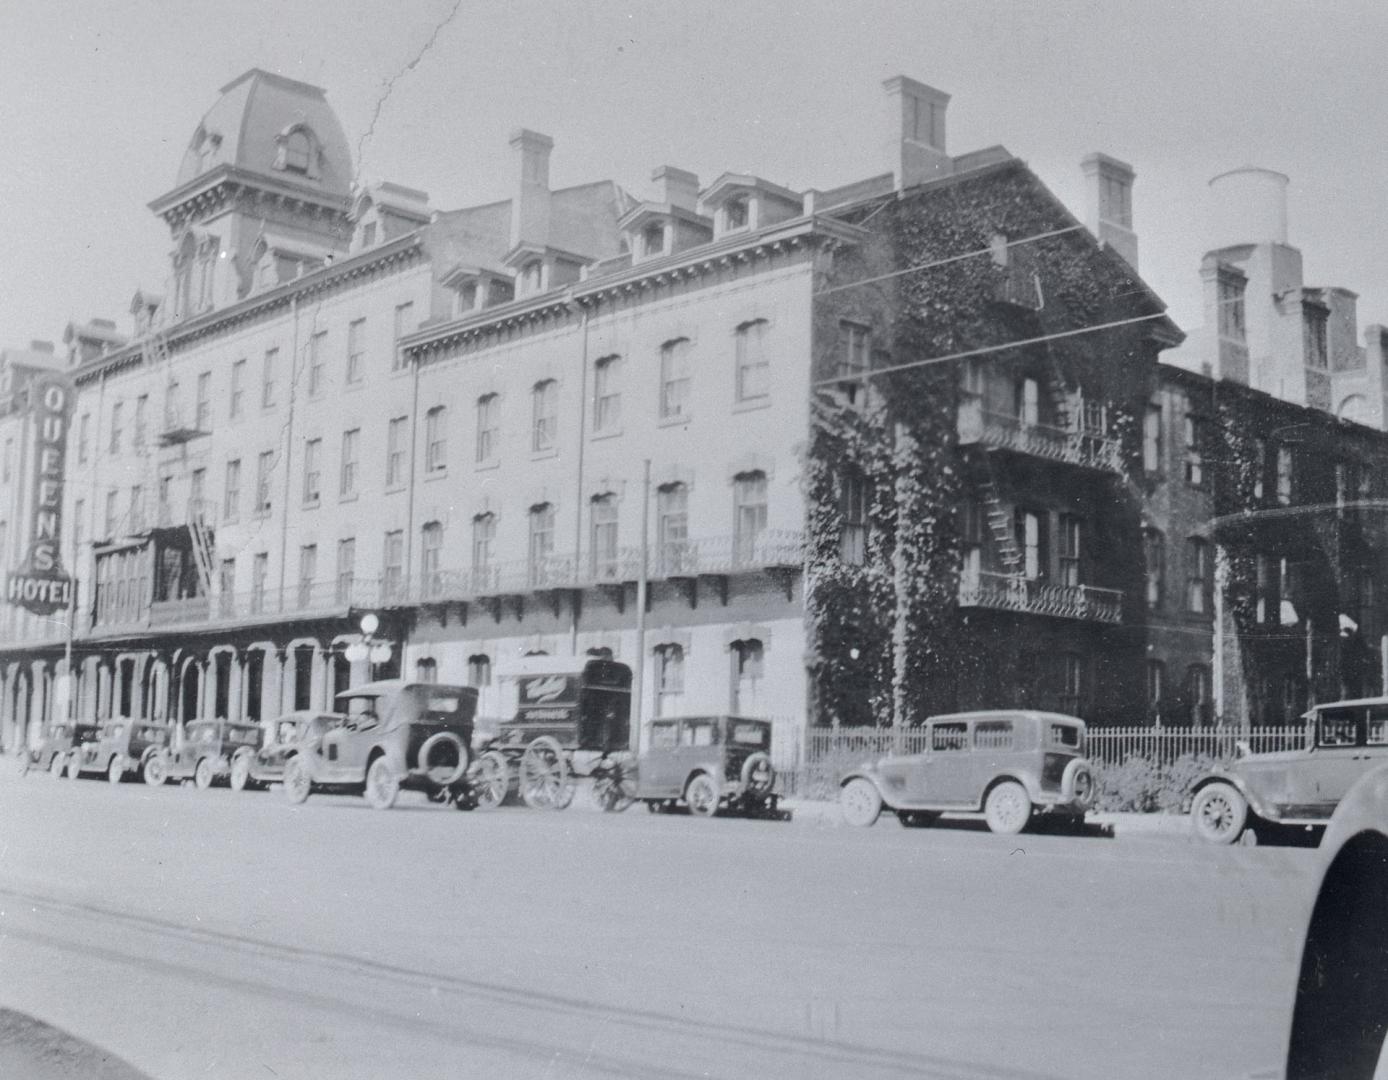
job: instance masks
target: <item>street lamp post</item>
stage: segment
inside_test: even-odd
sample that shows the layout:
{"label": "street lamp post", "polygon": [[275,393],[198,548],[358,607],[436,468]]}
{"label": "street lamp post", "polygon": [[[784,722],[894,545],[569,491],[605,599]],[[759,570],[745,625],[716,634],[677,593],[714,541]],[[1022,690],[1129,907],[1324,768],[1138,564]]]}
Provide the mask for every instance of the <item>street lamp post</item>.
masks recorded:
{"label": "street lamp post", "polygon": [[374,680],[377,665],[388,662],[393,651],[390,642],[376,640],[374,636],[379,627],[379,618],[373,613],[364,614],[359,623],[361,634],[359,640],[348,645],[343,654],[349,663],[355,664],[369,661],[368,681]]}

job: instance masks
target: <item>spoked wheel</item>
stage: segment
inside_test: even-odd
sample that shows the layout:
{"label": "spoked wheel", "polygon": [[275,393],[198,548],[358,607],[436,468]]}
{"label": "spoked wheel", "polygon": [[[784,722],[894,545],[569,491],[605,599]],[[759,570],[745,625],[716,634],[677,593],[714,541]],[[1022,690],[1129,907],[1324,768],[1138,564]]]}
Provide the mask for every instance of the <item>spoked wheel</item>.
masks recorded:
{"label": "spoked wheel", "polygon": [[195,768],[194,777],[195,786],[202,791],[211,787],[215,777],[214,765],[211,759],[206,757],[199,760]]}
{"label": "spoked wheel", "polygon": [[250,774],[250,759],[248,754],[243,753],[236,755],[231,764],[229,782],[231,788],[236,791],[244,791],[251,785]]}
{"label": "spoked wheel", "polygon": [[300,804],[306,801],[311,792],[312,786],[311,779],[306,767],[298,756],[293,756],[285,763],[282,781],[285,792],[292,804]]}
{"label": "spoked wheel", "polygon": [[850,825],[861,827],[870,826],[876,822],[882,810],[882,798],[876,786],[869,780],[863,777],[854,777],[840,791],[840,808],[844,821]]}
{"label": "spoked wheel", "polygon": [[1006,781],[999,784],[990,791],[985,802],[985,817],[990,831],[1001,834],[1016,834],[1021,832],[1030,820],[1032,812],[1032,802],[1025,788],[1015,781]]}
{"label": "spoked wheel", "polygon": [[67,778],[73,780],[80,778],[81,772],[81,755],[75,752],[69,756],[67,763]]}
{"label": "spoked wheel", "polygon": [[61,754],[56,754],[50,759],[49,772],[53,777],[60,777],[64,774],[65,764],[65,757]]}
{"label": "spoked wheel", "polygon": [[386,758],[382,756],[374,760],[368,770],[365,783],[364,795],[370,807],[380,810],[390,809],[394,804],[399,792],[399,779]]}
{"label": "spoked wheel", "polygon": [[1199,837],[1211,843],[1232,844],[1244,831],[1248,814],[1247,802],[1242,794],[1231,784],[1216,781],[1201,789],[1193,800],[1190,813],[1194,830]]}
{"label": "spoked wheel", "polygon": [[692,815],[711,818],[717,811],[720,799],[718,785],[707,773],[701,773],[690,780],[685,793],[685,801]]}
{"label": "spoked wheel", "polygon": [[504,755],[496,750],[484,752],[478,759],[472,780],[473,790],[479,809],[490,810],[500,806],[509,792],[510,784],[510,767]]}
{"label": "spoked wheel", "polygon": [[148,786],[160,786],[164,784],[167,778],[167,764],[162,755],[155,753],[145,760],[141,770],[142,779]]}
{"label": "spoked wheel", "polygon": [[556,810],[565,808],[572,802],[574,783],[562,750],[556,740],[542,735],[527,746],[520,763],[520,793],[526,805],[536,809]]}
{"label": "spoked wheel", "polygon": [[599,807],[605,812],[620,812],[625,810],[635,801],[636,785],[635,767],[633,762],[617,758],[594,774],[593,783],[593,796]]}
{"label": "spoked wheel", "polygon": [[120,784],[124,777],[125,768],[123,759],[119,756],[112,758],[108,765],[107,776],[108,781],[113,785]]}

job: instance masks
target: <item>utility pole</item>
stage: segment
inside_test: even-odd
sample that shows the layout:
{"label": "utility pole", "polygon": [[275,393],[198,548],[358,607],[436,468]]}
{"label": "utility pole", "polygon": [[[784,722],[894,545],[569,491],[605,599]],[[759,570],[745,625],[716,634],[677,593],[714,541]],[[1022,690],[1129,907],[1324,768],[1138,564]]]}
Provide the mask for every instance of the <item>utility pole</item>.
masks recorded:
{"label": "utility pole", "polygon": [[640,756],[642,737],[644,650],[648,581],[648,542],[651,462],[648,457],[643,463],[642,500],[636,604],[636,655],[633,670],[631,708],[633,722],[631,726],[630,743],[633,754]]}

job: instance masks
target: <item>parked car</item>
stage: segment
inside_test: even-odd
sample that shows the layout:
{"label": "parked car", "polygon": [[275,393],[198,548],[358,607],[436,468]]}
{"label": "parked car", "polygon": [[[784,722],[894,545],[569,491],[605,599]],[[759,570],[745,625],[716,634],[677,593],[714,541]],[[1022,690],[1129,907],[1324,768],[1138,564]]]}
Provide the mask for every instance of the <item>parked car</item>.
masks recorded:
{"label": "parked car", "polygon": [[1359,779],[1339,803],[1321,841],[1321,871],[1316,897],[1307,921],[1289,1028],[1285,1080],[1367,1080],[1388,1074],[1388,866],[1388,767],[1379,767]]}
{"label": "parked car", "polygon": [[306,738],[284,762],[283,787],[293,802],[303,803],[315,789],[360,792],[375,809],[392,807],[401,789],[423,790],[433,801],[451,801],[460,809],[473,809],[476,804],[467,775],[478,692],[475,688],[452,685],[385,680],[354,687],[336,696],[343,723]]}
{"label": "parked car", "polygon": [[147,761],[143,771],[147,783],[158,785],[169,779],[183,780],[191,777],[198,789],[210,788],[214,782],[229,775],[231,758],[242,749],[254,749],[259,746],[262,732],[257,724],[220,719],[190,721],[186,724],[182,740],[175,747],[163,749]]}
{"label": "parked car", "polygon": [[1013,834],[1023,831],[1037,814],[1051,815],[1078,826],[1096,798],[1092,768],[1085,757],[1085,723],[1065,714],[1024,710],[964,712],[930,718],[925,725],[926,751],[914,754],[886,756],[846,772],[840,779],[840,803],[844,820],[857,827],[874,824],[884,807],[895,812],[904,825],[928,824],[944,812],[983,812],[991,832]]}
{"label": "parked car", "polygon": [[682,803],[696,816],[711,817],[721,809],[753,815],[778,816],[778,794],[774,792],[775,772],[770,762],[771,730],[770,721],[730,716],[718,715],[658,719],[651,723],[649,745],[639,758],[634,795],[652,811],[671,809]]}
{"label": "parked car", "polygon": [[1194,833],[1212,843],[1231,844],[1259,824],[1321,826],[1329,820],[1341,799],[1357,779],[1379,764],[1388,764],[1388,697],[1325,703],[1307,712],[1308,733],[1305,747],[1296,750],[1259,753],[1242,752],[1231,764],[1213,769],[1195,782],[1190,812]]}
{"label": "parked car", "polygon": [[62,722],[53,725],[41,739],[37,748],[25,752],[23,772],[27,772],[34,768],[46,771],[55,776],[61,776],[65,769],[68,755],[77,744],[94,737],[96,726],[92,724],[77,724]]}
{"label": "parked car", "polygon": [[270,740],[257,747],[242,747],[233,754],[229,772],[229,784],[235,790],[255,790],[283,780],[284,762],[297,751],[301,742],[317,737],[345,723],[347,718],[340,714],[303,710],[289,713],[276,721]]}
{"label": "parked car", "polygon": [[68,776],[75,777],[87,773],[104,773],[112,784],[119,783],[131,773],[139,774],[149,783],[160,783],[157,766],[151,773],[149,763],[166,751],[170,740],[169,726],[150,721],[136,719],[116,718],[103,722],[94,737],[81,743],[68,757]]}

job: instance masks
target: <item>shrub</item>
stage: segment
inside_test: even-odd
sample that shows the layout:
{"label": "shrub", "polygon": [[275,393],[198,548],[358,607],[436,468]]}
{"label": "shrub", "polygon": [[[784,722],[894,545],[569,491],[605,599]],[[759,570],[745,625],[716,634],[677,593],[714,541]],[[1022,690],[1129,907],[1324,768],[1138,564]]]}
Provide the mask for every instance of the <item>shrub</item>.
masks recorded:
{"label": "shrub", "polygon": [[1107,812],[1149,812],[1182,813],[1188,806],[1190,786],[1214,765],[1216,760],[1205,754],[1187,753],[1168,763],[1156,761],[1137,755],[1129,756],[1121,765],[1101,767],[1098,772],[1097,810]]}

